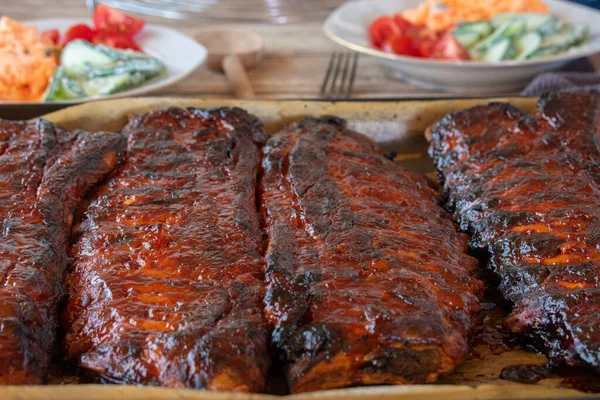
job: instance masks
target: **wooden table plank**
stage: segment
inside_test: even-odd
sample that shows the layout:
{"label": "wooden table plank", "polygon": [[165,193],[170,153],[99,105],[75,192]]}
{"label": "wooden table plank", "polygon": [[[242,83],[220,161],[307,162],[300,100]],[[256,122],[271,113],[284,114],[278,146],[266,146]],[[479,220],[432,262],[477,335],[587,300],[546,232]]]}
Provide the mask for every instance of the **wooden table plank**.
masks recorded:
{"label": "wooden table plank", "polygon": [[[278,25],[260,24],[236,24],[236,26],[254,30],[261,34],[265,41],[265,58],[261,64],[249,73],[258,98],[270,98],[277,99],[292,98],[315,99],[320,97],[319,90],[326,71],[331,53],[338,47],[323,34],[321,28],[322,20],[299,24]],[[433,98],[456,97],[456,94],[425,89],[408,83],[393,79],[375,58],[361,55],[359,62],[352,98]],[[84,0],[0,0],[0,14],[23,20],[27,19],[89,16]],[[179,83],[151,94],[162,96],[190,96],[206,98],[233,98],[232,93],[224,76],[220,74],[201,68]],[[158,23],[175,28],[191,36],[200,28],[210,25],[211,21],[177,21],[154,18],[147,18],[152,23]],[[595,57],[596,67],[600,68],[600,57]],[[490,94],[481,92],[469,96],[482,96]]]}

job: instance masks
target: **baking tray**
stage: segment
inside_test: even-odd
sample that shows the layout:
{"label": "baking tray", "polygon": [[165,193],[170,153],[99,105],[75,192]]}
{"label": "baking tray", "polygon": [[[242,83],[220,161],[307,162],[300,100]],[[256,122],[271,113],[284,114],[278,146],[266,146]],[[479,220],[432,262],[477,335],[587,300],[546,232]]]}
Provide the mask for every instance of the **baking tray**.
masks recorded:
{"label": "baking tray", "polygon": [[[536,98],[524,98],[383,102],[256,101],[206,100],[183,98],[136,98],[94,102],[72,107],[44,116],[49,120],[69,129],[102,130],[114,130],[122,128],[130,115],[170,107],[241,107],[261,118],[268,132],[273,133],[284,125],[307,116],[335,115],[347,119],[349,127],[367,135],[376,141],[393,156],[397,163],[409,169],[433,176],[434,168],[427,154],[427,143],[423,135],[425,128],[449,113],[479,104],[486,104],[491,101],[507,101],[525,110],[533,110]],[[484,301],[485,312],[474,341],[473,354],[450,375],[431,385],[406,385],[350,388],[285,396],[291,399],[359,399],[376,400],[399,399],[505,399],[580,398],[594,395],[577,389],[589,389],[600,377],[581,371],[568,370],[552,373],[535,384],[523,384],[500,378],[501,373],[517,365],[546,365],[546,356],[525,350],[527,344],[517,341],[502,328],[502,320],[507,311],[490,295]],[[220,393],[206,391],[127,386],[80,384],[77,379],[53,374],[48,386],[16,386],[0,387],[0,399],[7,400],[42,398],[62,400],[85,399],[135,400],[139,399],[216,400],[232,399],[239,400],[268,400],[281,399],[279,395]]]}

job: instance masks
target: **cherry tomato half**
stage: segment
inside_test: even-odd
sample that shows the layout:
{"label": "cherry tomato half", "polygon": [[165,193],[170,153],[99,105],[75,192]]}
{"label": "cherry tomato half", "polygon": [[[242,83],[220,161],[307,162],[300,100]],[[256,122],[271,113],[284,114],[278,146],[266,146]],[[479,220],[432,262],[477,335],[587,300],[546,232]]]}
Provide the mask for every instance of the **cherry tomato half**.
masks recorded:
{"label": "cherry tomato half", "polygon": [[103,4],[99,4],[94,10],[93,17],[94,25],[97,31],[102,32],[108,32],[121,33],[129,36],[133,36],[141,31],[145,25],[145,21],[115,9]]}
{"label": "cherry tomato half", "polygon": [[77,24],[72,26],[68,29],[64,35],[63,40],[63,44],[66,44],[73,40],[80,39],[85,40],[89,42],[92,42],[96,34],[96,33],[92,28],[85,24]]}
{"label": "cherry tomato half", "polygon": [[396,35],[389,38],[384,42],[383,47],[383,51],[394,54],[412,56],[417,56],[418,52],[414,41],[410,36],[404,35]]}
{"label": "cherry tomato half", "polygon": [[470,59],[470,56],[468,50],[458,42],[450,32],[448,32],[438,40],[433,50],[432,57],[439,59],[454,60],[466,60]]}
{"label": "cherry tomato half", "polygon": [[416,45],[418,56],[424,58],[431,58],[434,52],[434,49],[436,45],[437,41],[428,39],[421,39],[419,40],[418,40]]}
{"label": "cherry tomato half", "polygon": [[52,30],[48,30],[41,32],[41,36],[50,40],[55,45],[59,43],[60,41],[60,32],[56,29],[50,29]]}
{"label": "cherry tomato half", "polygon": [[371,25],[369,31],[371,39],[373,43],[376,47],[381,48],[386,40],[391,37],[402,33],[399,27],[391,16],[385,16],[377,18]]}
{"label": "cherry tomato half", "polygon": [[109,47],[119,49],[129,49],[137,51],[141,51],[140,48],[132,37],[126,34],[117,32],[109,32],[101,31],[97,32],[93,39],[93,44],[103,44]]}
{"label": "cherry tomato half", "polygon": [[413,25],[410,21],[406,20],[400,13],[398,13],[393,16],[393,19],[396,24],[402,32],[404,32],[408,29],[412,27]]}

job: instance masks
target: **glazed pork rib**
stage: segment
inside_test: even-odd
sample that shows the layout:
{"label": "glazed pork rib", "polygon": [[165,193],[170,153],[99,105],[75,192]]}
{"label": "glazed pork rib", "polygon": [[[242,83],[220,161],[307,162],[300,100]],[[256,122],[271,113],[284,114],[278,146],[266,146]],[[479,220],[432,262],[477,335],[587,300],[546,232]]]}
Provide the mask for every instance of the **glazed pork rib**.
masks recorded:
{"label": "glazed pork rib", "polygon": [[295,393],[363,384],[426,383],[449,372],[468,355],[468,339],[483,284],[472,276],[477,270],[477,261],[466,254],[467,244],[466,236],[458,233],[448,214],[438,205],[436,193],[425,179],[399,167],[382,156],[380,149],[366,137],[346,129],[342,121],[330,118],[323,120],[308,119],[290,126],[271,138],[264,149],[263,170],[260,186],[261,212],[268,233],[266,316],[274,328],[272,343],[284,362],[291,392]]}
{"label": "glazed pork rib", "polygon": [[135,117],[125,129],[128,139],[128,159],[92,200],[78,229],[78,239],[74,247],[74,266],[67,279],[69,298],[64,321],[69,328],[65,338],[66,354],[91,374],[107,382],[259,392],[264,390],[268,364],[268,332],[262,304],[264,293],[264,263],[261,252],[262,240],[255,202],[256,175],[260,164],[260,146],[267,138],[258,120],[239,109],[198,110],[169,109]]}
{"label": "glazed pork rib", "polygon": [[600,132],[600,97],[595,95],[567,93],[546,95],[540,99],[537,112],[527,115],[513,106],[498,103],[469,109],[446,117],[431,128],[431,154],[442,178],[448,206],[463,229],[473,233],[471,244],[473,249],[487,253],[490,266],[500,278],[500,292],[515,305],[506,323],[515,332],[521,332],[533,337],[547,349],[552,360],[561,364],[600,367],[600,153],[597,146]]}
{"label": "glazed pork rib", "polygon": [[57,306],[63,293],[62,278],[68,262],[70,228],[74,215],[86,194],[103,180],[117,164],[126,144],[124,137],[116,133],[67,132],[57,128],[48,122],[40,120],[35,123],[0,121],[0,384],[38,384],[44,382],[54,347],[57,324]]}

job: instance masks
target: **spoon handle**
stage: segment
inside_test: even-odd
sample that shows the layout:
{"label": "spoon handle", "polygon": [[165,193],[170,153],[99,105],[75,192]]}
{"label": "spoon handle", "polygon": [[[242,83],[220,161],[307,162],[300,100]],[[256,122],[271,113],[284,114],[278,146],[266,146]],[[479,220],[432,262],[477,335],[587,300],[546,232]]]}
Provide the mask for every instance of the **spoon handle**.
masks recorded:
{"label": "spoon handle", "polygon": [[235,97],[241,99],[248,98],[254,98],[255,94],[244,67],[239,57],[234,55],[230,55],[223,58],[222,66],[226,76],[233,90]]}

